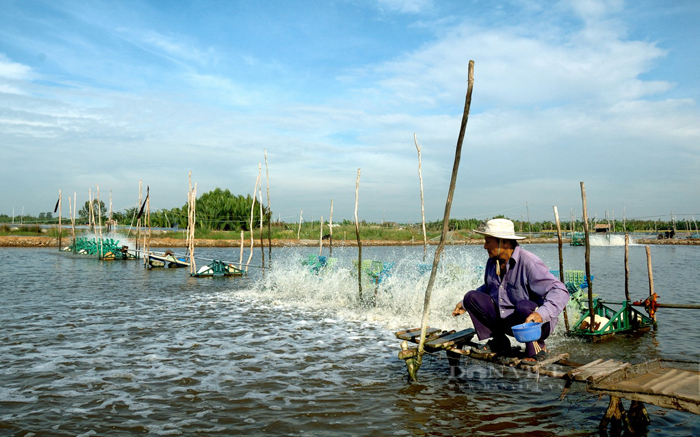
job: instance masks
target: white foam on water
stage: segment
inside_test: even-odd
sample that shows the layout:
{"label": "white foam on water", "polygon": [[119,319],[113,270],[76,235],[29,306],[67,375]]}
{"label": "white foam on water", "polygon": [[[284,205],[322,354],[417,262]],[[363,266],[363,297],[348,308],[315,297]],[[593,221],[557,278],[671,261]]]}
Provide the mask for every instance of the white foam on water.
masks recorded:
{"label": "white foam on water", "polygon": [[[590,234],[589,238],[591,246],[625,246],[625,235],[613,234]],[[629,235],[629,245],[636,245],[633,236]]]}

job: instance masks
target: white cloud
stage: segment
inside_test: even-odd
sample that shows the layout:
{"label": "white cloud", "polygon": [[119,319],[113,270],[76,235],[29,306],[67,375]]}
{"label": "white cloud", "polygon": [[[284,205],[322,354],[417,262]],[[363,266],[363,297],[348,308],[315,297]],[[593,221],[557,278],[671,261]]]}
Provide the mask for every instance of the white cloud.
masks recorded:
{"label": "white cloud", "polygon": [[0,78],[15,80],[30,80],[33,76],[32,69],[28,66],[12,61],[4,54],[0,53]]}

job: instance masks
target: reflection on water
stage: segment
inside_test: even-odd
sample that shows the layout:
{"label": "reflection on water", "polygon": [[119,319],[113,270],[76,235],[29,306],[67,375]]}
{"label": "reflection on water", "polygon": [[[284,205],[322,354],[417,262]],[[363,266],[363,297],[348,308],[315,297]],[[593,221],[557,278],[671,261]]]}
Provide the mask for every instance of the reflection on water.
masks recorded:
{"label": "reflection on water", "polygon": [[[362,257],[396,263],[377,291],[365,286],[362,303],[352,265],[354,249],[334,248],[333,256],[339,259],[334,270],[318,275],[302,267],[301,260],[317,249],[274,249],[272,270],[251,269],[250,278],[190,278],[183,269],[144,269],[139,262],[101,262],[43,249],[0,249],[0,278],[3,307],[0,324],[0,435],[120,435],[132,433],[226,435],[594,435],[607,403],[576,387],[563,402],[558,400],[562,381],[465,359],[458,373],[451,376],[444,355],[428,356],[419,374],[420,383],[407,385],[404,364],[397,359],[398,343],[392,331],[420,325],[427,274],[421,274],[422,248],[364,248]],[[570,353],[573,361],[587,362],[599,356],[637,362],[662,356],[700,357],[700,335],[687,310],[659,310],[659,330],[637,338],[624,338],[593,345],[555,333],[549,347]],[[463,329],[470,326],[468,317],[453,318],[448,314],[464,293],[479,284],[485,259],[481,247],[447,247],[432,297],[430,325],[446,329]],[[700,280],[696,270],[675,268],[679,265],[700,265],[697,249],[690,247],[653,247],[655,288],[664,302],[690,303]],[[622,299],[622,248],[611,246],[592,249],[596,293],[607,299]],[[700,421],[697,416],[649,407],[652,418],[650,434],[699,435]],[[634,246],[631,251],[633,296],[643,298],[648,291],[645,250]],[[559,259],[554,244],[528,246],[555,270]],[[583,269],[583,247],[565,247],[565,269]],[[203,258],[239,259],[237,250],[197,249]]]}

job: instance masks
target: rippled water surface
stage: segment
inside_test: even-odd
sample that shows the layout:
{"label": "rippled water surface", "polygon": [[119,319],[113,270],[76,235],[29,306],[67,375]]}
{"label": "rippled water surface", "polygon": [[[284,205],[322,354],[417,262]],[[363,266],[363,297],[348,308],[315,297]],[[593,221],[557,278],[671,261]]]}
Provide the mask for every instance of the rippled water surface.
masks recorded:
{"label": "rippled water surface", "polygon": [[[559,380],[463,358],[460,377],[451,377],[444,356],[428,356],[419,373],[420,383],[407,384],[404,362],[397,360],[398,344],[392,332],[420,324],[427,278],[416,266],[422,262],[422,248],[363,248],[363,258],[395,262],[391,276],[382,283],[377,293],[365,286],[364,299],[376,299],[376,305],[361,304],[351,262],[357,250],[335,248],[336,270],[321,275],[310,272],[299,262],[319,249],[273,249],[266,273],[254,266],[248,278],[190,278],[184,269],[144,269],[139,261],[107,262],[77,257],[50,249],[0,248],[0,435],[255,435],[341,436],[356,435],[594,435],[608,402],[576,386],[563,402],[558,399],[563,383]],[[637,338],[620,338],[603,344],[588,344],[556,333],[548,347],[570,354],[574,361],[587,362],[602,356],[635,362],[661,357],[700,360],[700,330],[697,326],[698,310],[659,309],[659,330]],[[453,318],[448,315],[459,298],[480,282],[486,253],[479,246],[451,247],[447,248],[432,297],[430,325],[446,329],[470,328],[468,317]],[[695,303],[699,285],[700,247],[652,246],[655,290],[666,303]],[[620,300],[624,297],[623,247],[617,246],[592,246],[594,292],[607,299]],[[699,416],[648,406],[651,417],[649,435],[700,435]],[[632,299],[640,299],[649,294],[644,247],[630,247]],[[584,248],[566,246],[564,256],[566,269],[584,269]],[[553,269],[559,268],[556,245],[527,246]],[[238,261],[237,250],[197,249],[198,257]],[[260,250],[256,248],[252,264],[260,265]]]}

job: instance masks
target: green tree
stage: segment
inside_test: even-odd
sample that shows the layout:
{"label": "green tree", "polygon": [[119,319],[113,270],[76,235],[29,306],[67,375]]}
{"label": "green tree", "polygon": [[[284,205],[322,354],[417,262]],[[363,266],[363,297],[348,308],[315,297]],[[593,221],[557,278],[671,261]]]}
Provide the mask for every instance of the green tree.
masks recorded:
{"label": "green tree", "polygon": [[[93,211],[96,221],[98,218],[98,213],[104,223],[107,211],[105,207],[105,202],[101,201],[98,203],[97,199],[93,199]],[[83,206],[78,212],[79,217],[83,221],[89,221],[90,217],[90,201],[86,201]]]}

